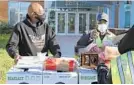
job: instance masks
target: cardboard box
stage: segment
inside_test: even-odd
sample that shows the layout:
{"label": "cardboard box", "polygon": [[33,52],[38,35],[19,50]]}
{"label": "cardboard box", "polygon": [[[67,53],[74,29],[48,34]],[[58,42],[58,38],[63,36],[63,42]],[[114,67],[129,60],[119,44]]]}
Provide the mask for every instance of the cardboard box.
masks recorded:
{"label": "cardboard box", "polygon": [[42,84],[42,71],[38,69],[30,69],[26,71],[26,69],[24,72],[24,69],[11,68],[7,73],[6,79],[6,83],[9,84]]}
{"label": "cardboard box", "polygon": [[77,72],[63,72],[49,71],[43,71],[43,84],[78,84],[78,76]]}
{"label": "cardboard box", "polygon": [[88,69],[80,68],[79,71],[79,84],[92,84],[93,82],[97,82],[97,71],[92,69]]}

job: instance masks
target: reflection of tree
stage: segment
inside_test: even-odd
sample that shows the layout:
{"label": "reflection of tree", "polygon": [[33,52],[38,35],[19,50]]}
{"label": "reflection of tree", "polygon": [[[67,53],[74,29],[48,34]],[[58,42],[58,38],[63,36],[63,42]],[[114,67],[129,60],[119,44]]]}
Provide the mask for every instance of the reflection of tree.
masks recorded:
{"label": "reflection of tree", "polygon": [[52,9],[49,13],[49,24],[52,28],[55,32],[55,11],[53,10]]}
{"label": "reflection of tree", "polygon": [[55,19],[55,11],[53,10],[51,11],[50,12],[50,17],[51,19]]}
{"label": "reflection of tree", "polygon": [[20,21],[22,21],[26,18],[25,15],[27,14],[20,14]]}
{"label": "reflection of tree", "polygon": [[18,17],[19,19],[18,15],[17,11],[19,11],[15,8],[12,8],[9,10],[10,14],[10,21],[9,21],[11,26],[14,26],[18,21]]}
{"label": "reflection of tree", "polygon": [[95,28],[94,25],[95,27],[96,21],[96,14],[90,14],[90,25],[89,29],[91,29]]}
{"label": "reflection of tree", "polygon": [[58,14],[58,26],[59,32],[63,33],[64,31],[65,22],[63,21],[65,20],[64,17],[65,19],[64,14]]}
{"label": "reflection of tree", "polygon": [[79,21],[79,29],[80,33],[84,33],[84,32],[86,29],[86,14],[80,14]]}
{"label": "reflection of tree", "polygon": [[69,32],[74,32],[75,26],[75,14],[73,17],[73,15],[69,17],[69,21],[68,24],[69,28]]}

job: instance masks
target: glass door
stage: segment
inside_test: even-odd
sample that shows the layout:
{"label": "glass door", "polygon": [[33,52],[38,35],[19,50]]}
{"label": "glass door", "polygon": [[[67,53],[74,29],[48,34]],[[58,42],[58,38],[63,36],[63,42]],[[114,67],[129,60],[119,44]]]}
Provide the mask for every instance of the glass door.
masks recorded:
{"label": "glass door", "polygon": [[96,25],[96,13],[90,13],[89,16],[89,24],[90,22],[89,26],[89,30],[94,29]]}
{"label": "glass door", "polygon": [[93,26],[94,28],[94,26],[96,22],[96,13],[92,13],[91,11],[91,13],[87,12],[57,12],[56,15],[56,33],[59,35],[75,35],[79,34],[78,35],[82,34],[86,31],[89,31]]}
{"label": "glass door", "polygon": [[86,13],[79,13],[79,34],[81,34],[85,32],[86,28],[86,24],[87,24],[86,20],[87,18]]}
{"label": "glass door", "polygon": [[57,20],[56,24],[57,22],[56,26],[57,28],[56,29],[56,33],[59,35],[71,35],[69,34],[74,35],[76,32],[76,13],[74,12],[58,12],[57,15],[56,20]]}
{"label": "glass door", "polygon": [[76,18],[76,14],[74,13],[68,13],[68,25],[67,29],[68,27],[67,31],[68,30],[67,34],[75,34],[76,30],[76,25],[75,27],[76,23],[75,25],[76,20],[75,16]]}
{"label": "glass door", "polygon": [[66,30],[65,32],[66,24],[66,20],[65,13],[64,13],[60,12],[62,13],[57,13],[57,20],[56,18],[57,22],[57,23],[56,27],[57,25],[56,29],[56,33],[59,34],[65,34]]}

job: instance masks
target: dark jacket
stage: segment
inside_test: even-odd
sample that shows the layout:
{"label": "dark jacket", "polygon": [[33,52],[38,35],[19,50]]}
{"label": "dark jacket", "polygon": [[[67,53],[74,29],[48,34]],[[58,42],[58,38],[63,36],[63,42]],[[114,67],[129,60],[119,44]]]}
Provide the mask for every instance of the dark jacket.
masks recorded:
{"label": "dark jacket", "polygon": [[90,34],[89,32],[89,34],[85,34],[81,36],[81,37],[77,42],[77,46],[81,46],[85,47],[89,45],[91,43],[92,43],[93,40],[91,39]]}
{"label": "dark jacket", "polygon": [[36,56],[37,54],[37,52],[48,52],[49,49],[50,51],[53,55],[59,55],[60,58],[61,55],[60,48],[56,40],[56,36],[54,32],[49,26],[48,24],[39,22],[37,27],[33,26],[29,20],[29,19],[28,15],[27,18],[23,21],[17,24],[16,25],[10,38],[6,46],[6,49],[9,55],[13,58],[14,58],[14,57],[17,53],[22,56]]}
{"label": "dark jacket", "polygon": [[126,34],[121,40],[118,46],[118,49],[121,54],[125,53],[129,51],[134,50],[134,38],[133,40],[134,32],[134,24],[131,29],[128,30]]}

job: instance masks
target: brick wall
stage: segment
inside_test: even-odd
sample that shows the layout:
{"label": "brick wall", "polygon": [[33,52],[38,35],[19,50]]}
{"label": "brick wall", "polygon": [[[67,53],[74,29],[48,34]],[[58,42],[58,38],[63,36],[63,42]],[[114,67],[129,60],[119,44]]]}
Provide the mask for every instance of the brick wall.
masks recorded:
{"label": "brick wall", "polygon": [[4,21],[7,22],[8,20],[8,1],[4,0],[6,1],[0,1],[0,21]]}

